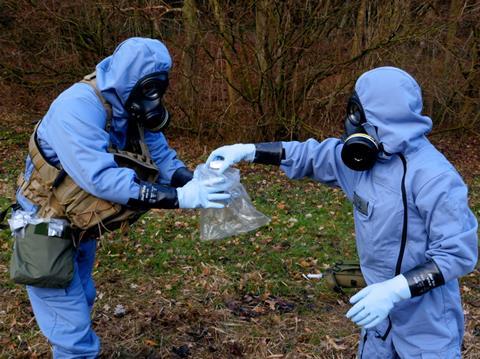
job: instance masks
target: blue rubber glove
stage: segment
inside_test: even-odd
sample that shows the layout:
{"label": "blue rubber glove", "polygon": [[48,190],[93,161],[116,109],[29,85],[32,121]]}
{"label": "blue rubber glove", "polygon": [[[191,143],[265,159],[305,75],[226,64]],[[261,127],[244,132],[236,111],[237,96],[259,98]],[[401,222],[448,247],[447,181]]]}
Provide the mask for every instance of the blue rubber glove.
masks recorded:
{"label": "blue rubber glove", "polygon": [[177,188],[177,192],[179,208],[224,208],[225,204],[220,202],[228,200],[231,196],[227,193],[221,193],[228,189],[228,186],[225,182],[225,178],[213,178],[206,180],[199,180],[195,177],[182,187]]}
{"label": "blue rubber glove", "polygon": [[387,317],[394,304],[402,300],[411,298],[411,295],[408,283],[405,277],[400,274],[393,278],[383,282],[370,285],[360,291],[350,299],[350,303],[356,304],[347,312],[346,317],[350,319],[358,325],[368,329],[377,325]]}
{"label": "blue rubber glove", "polygon": [[224,163],[218,168],[219,173],[223,173],[226,169],[232,165],[241,161],[253,161],[255,157],[255,153],[256,149],[254,144],[235,144],[221,147],[213,151],[208,158],[206,163],[209,167],[211,161],[220,160]]}

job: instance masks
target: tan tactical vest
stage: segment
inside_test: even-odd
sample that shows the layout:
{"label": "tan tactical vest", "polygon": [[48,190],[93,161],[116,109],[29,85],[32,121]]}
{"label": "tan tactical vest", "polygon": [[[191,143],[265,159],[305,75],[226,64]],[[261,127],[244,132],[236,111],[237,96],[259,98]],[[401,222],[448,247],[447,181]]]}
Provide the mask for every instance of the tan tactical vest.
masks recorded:
{"label": "tan tactical vest", "polygon": [[[38,216],[45,218],[63,218],[69,220],[73,228],[79,230],[81,237],[87,233],[98,235],[105,231],[122,228],[135,221],[143,212],[133,211],[122,205],[97,198],[80,188],[73,180],[60,166],[56,167],[48,163],[38,146],[36,135],[39,124],[38,123],[29,141],[29,155],[35,168],[27,182],[22,174],[18,177],[18,184],[24,196],[39,207]],[[144,140],[143,129],[139,127],[139,153],[135,153],[109,148],[109,152],[113,154],[118,167],[126,167],[134,169],[138,178],[145,181],[154,182],[158,175],[158,170],[151,158]],[[85,78],[80,82],[91,85],[107,111],[107,128],[110,122],[112,110],[96,86],[95,73],[83,77]]]}

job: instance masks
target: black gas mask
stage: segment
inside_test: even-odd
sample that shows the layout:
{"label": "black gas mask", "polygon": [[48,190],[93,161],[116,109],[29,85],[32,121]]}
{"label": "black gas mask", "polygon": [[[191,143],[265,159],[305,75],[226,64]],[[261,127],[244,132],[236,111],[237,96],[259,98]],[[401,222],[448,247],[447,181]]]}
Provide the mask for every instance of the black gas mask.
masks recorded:
{"label": "black gas mask", "polygon": [[170,118],[169,114],[162,102],[162,98],[168,86],[168,72],[156,72],[143,77],[137,81],[130,94],[125,104],[125,108],[132,119],[136,121],[147,130],[154,132],[160,131],[168,125]]}
{"label": "black gas mask", "polygon": [[345,122],[345,133],[343,137],[344,145],[341,153],[341,157],[344,163],[350,168],[357,171],[363,171],[368,170],[373,167],[380,151],[379,145],[374,138],[367,134],[363,126],[366,122],[366,118],[365,113],[359,99],[359,98],[355,91],[350,98],[347,105],[347,112]]}

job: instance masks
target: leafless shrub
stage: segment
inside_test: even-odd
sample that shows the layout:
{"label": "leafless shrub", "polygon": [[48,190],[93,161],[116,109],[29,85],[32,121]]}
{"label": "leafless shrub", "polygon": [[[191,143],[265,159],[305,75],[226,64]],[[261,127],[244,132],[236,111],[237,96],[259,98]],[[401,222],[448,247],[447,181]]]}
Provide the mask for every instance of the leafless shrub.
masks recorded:
{"label": "leafless shrub", "polygon": [[478,2],[457,0],[446,1],[388,0],[346,2],[337,0],[249,0],[113,1],[6,0],[0,4],[0,40],[2,51],[0,58],[1,92],[4,99],[2,110],[10,112],[20,104],[39,115],[46,110],[49,101],[62,89],[93,69],[94,64],[109,54],[119,42],[130,36],[147,36],[163,39],[174,55],[173,81],[168,100],[177,116],[174,126],[179,130],[224,141],[243,141],[303,138],[309,136],[323,137],[337,132],[341,125],[346,99],[358,74],[375,66],[392,65],[404,68],[415,76],[424,90],[425,110],[443,130],[459,128],[474,130],[479,123],[480,53],[480,6]]}

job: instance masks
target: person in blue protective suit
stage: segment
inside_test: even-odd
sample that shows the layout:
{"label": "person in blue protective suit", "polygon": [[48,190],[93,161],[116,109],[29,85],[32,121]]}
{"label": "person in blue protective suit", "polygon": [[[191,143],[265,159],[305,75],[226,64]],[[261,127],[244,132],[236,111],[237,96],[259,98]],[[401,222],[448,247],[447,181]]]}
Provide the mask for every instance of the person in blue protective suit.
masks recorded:
{"label": "person in blue protective suit", "polygon": [[426,138],[432,127],[431,119],[421,114],[422,100],[420,87],[410,75],[396,67],[380,67],[364,73],[356,82],[354,93],[348,102],[344,139],[330,138],[320,142],[310,139],[305,142],[281,142],[224,146],[212,152],[208,161],[224,159],[223,170],[234,163],[244,160],[277,165],[292,179],[310,177],[328,185],[341,188],[354,207],[356,241],[361,267],[368,286],[351,298],[352,305],[346,316],[362,327],[358,356],[362,358],[460,358],[464,324],[458,278],[473,270],[477,260],[477,221],[468,206],[467,189],[461,177],[450,163]]}
{"label": "person in blue protective suit", "polygon": [[[139,211],[151,208],[220,208],[225,205],[221,203],[229,197],[220,179],[208,182],[197,180],[169,146],[162,132],[170,118],[162,100],[168,85],[168,75],[172,62],[167,48],[159,40],[142,38],[130,38],[119,45],[113,54],[96,65],[96,86],[92,87],[87,83],[76,83],[58,96],[36,129],[36,142],[48,164],[63,168],[78,186],[93,196]],[[95,258],[96,244],[95,235],[81,240],[76,251],[73,280],[66,289],[57,289],[26,286],[38,326],[51,343],[54,358],[96,358],[100,352],[100,340],[92,329],[90,315],[96,294],[92,273]],[[136,126],[142,128],[149,155],[158,169],[158,181],[150,182],[139,179],[135,170],[119,166],[109,148],[124,149],[130,142],[130,129]],[[19,189],[16,199],[23,209],[34,214],[39,210],[39,206],[33,203]],[[27,180],[35,170],[29,155],[24,176]]]}

